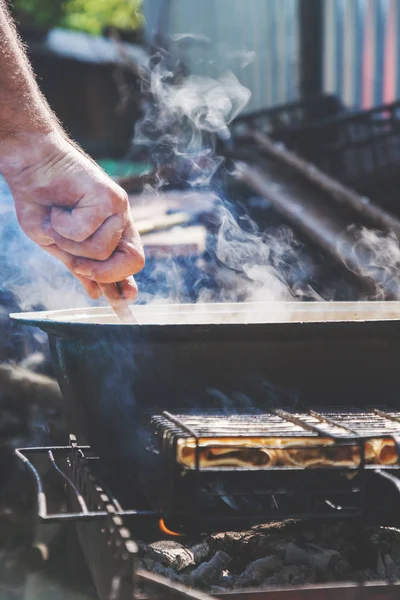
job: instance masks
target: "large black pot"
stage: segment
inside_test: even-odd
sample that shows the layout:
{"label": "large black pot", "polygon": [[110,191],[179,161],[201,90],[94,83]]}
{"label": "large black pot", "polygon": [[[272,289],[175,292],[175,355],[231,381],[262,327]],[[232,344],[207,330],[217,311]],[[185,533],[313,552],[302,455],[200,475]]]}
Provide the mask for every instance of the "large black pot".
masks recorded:
{"label": "large black pot", "polygon": [[145,409],[170,409],[192,407],[228,407],[254,405],[267,407],[299,403],[306,405],[385,405],[400,406],[399,382],[400,338],[400,303],[324,303],[139,306],[134,309],[139,325],[124,325],[117,323],[110,310],[101,308],[11,315],[14,320],[39,327],[48,333],[54,363],[59,383],[65,398],[72,431],[82,433],[95,450],[114,467],[121,463],[134,465],[145,442],[139,423]]}

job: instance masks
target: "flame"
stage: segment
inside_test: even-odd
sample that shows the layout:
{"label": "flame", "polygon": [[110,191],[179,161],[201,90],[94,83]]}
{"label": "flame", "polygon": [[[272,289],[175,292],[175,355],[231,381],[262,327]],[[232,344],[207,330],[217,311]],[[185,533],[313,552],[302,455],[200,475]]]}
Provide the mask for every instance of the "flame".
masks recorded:
{"label": "flame", "polygon": [[165,524],[164,520],[161,518],[159,521],[159,527],[162,532],[166,534],[171,536],[175,536],[180,537],[181,534],[178,533],[168,529]]}

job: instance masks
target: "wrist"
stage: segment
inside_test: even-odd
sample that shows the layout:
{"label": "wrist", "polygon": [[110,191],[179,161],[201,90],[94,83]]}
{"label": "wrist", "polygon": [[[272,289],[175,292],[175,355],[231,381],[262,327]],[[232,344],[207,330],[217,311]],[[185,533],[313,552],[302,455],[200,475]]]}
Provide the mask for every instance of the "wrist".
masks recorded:
{"label": "wrist", "polygon": [[0,139],[0,171],[10,185],[21,173],[52,160],[61,152],[66,150],[66,145],[68,144],[66,135],[57,124],[35,131],[21,131],[10,134]]}

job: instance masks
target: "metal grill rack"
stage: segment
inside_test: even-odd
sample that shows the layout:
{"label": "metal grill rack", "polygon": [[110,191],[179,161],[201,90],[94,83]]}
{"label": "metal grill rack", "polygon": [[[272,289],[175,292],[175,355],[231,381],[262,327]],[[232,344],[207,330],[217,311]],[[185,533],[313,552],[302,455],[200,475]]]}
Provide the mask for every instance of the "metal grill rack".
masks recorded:
{"label": "metal grill rack", "polygon": [[[112,493],[100,482],[98,466],[103,462],[91,453],[88,446],[79,447],[73,438],[70,446],[47,448],[28,448],[15,451],[36,478],[38,514],[41,521],[77,521],[81,530],[90,529],[95,521],[109,524],[107,545],[115,547],[118,556],[122,548],[128,555],[135,554],[121,540],[130,541],[129,529],[143,522],[156,524],[163,517],[172,529],[200,529],[204,531],[219,527],[235,527],[250,523],[290,517],[319,518],[351,517],[365,514],[366,509],[373,511],[373,503],[366,499],[370,481],[379,476],[381,486],[389,486],[396,494],[400,492],[399,465],[367,465],[363,459],[365,439],[381,437],[393,439],[398,450],[400,437],[400,413],[388,409],[364,411],[355,409],[337,410],[323,410],[262,412],[229,414],[212,411],[183,414],[164,412],[149,418],[147,426],[153,433],[154,443],[146,449],[158,462],[152,462],[152,488],[147,490],[150,501],[138,504],[135,479],[122,469]],[[194,438],[198,455],[200,439],[217,437],[231,438],[268,436],[272,449],[280,437],[294,439],[296,448],[306,447],[306,441],[312,438],[314,451],[330,437],[335,447],[351,446],[359,449],[360,462],[354,466],[346,466],[309,469],[292,465],[267,469],[223,468],[202,468],[197,454],[196,468],[190,469],[176,462],[176,444],[180,438]],[[68,494],[70,511],[63,513],[53,513],[48,510],[44,486],[34,463],[37,458],[47,458],[59,476],[63,478]],[[143,470],[148,472],[145,460]],[[108,487],[112,480],[106,477]]]}
{"label": "metal grill rack", "polygon": [[[357,409],[317,410],[310,409],[307,413],[277,409],[273,412],[262,412],[230,414],[212,411],[198,413],[172,414],[166,411],[152,418],[152,425],[162,442],[163,449],[168,451],[172,446],[175,452],[177,439],[190,438],[195,439],[196,461],[196,470],[200,469],[198,456],[201,440],[216,438],[221,439],[227,438],[227,447],[235,442],[228,441],[237,438],[264,438],[280,440],[278,438],[301,438],[298,447],[302,447],[301,439],[319,438],[329,438],[339,445],[348,445],[359,447],[362,456],[365,440],[376,438],[390,438],[394,440],[400,457],[400,412],[377,409],[366,411]],[[400,465],[391,465],[391,468],[396,468]]]}
{"label": "metal grill rack", "polygon": [[[369,477],[379,476],[387,479],[400,490],[396,474],[399,464],[387,466],[366,465],[364,459],[364,441],[383,437],[393,439],[399,454],[400,413],[381,410],[364,411],[355,409],[336,411],[324,409],[302,412],[279,410],[272,412],[262,412],[230,414],[212,411],[202,411],[198,413],[177,414],[164,411],[151,419],[151,424],[159,441],[170,483],[169,490],[164,489],[166,514],[174,515],[186,524],[190,523],[194,506],[199,518],[206,522],[216,522],[222,519],[245,520],[273,519],[287,517],[318,517],[329,518],[362,515],[366,507],[366,490]],[[278,443],[280,437],[297,439],[296,448],[307,448],[305,441],[321,439],[321,448],[328,437],[336,447],[351,446],[359,449],[360,460],[358,465],[308,469],[296,466],[275,467],[264,469],[201,467],[199,457],[201,445],[208,438],[227,438],[227,446],[233,445],[236,438],[258,438],[269,437],[269,448],[280,447],[274,445],[273,438]],[[195,440],[195,468],[188,468],[176,462],[177,441],[183,438]]]}

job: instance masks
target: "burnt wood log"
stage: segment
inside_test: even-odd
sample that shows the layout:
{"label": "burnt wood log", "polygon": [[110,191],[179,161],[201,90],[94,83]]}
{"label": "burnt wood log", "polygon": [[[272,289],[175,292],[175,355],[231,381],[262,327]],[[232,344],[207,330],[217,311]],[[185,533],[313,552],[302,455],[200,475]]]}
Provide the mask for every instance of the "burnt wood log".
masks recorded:
{"label": "burnt wood log", "polygon": [[209,545],[205,542],[190,547],[186,547],[179,543],[171,540],[164,540],[150,544],[146,549],[146,556],[155,560],[177,571],[180,571],[188,567],[192,567],[206,559],[210,551]]}
{"label": "burnt wood log", "polygon": [[326,571],[330,568],[334,567],[341,559],[341,556],[339,552],[335,550],[322,548],[313,544],[309,544],[302,546],[293,543],[289,543],[286,548],[284,560],[284,565],[306,565],[319,571]]}
{"label": "burnt wood log", "polygon": [[160,188],[164,184],[179,184],[180,181],[177,169],[174,165],[166,166],[164,165],[159,167],[151,172],[138,175],[132,175],[120,177],[116,179],[117,183],[128,193],[132,194],[135,193],[137,194],[143,192],[148,187]]}

